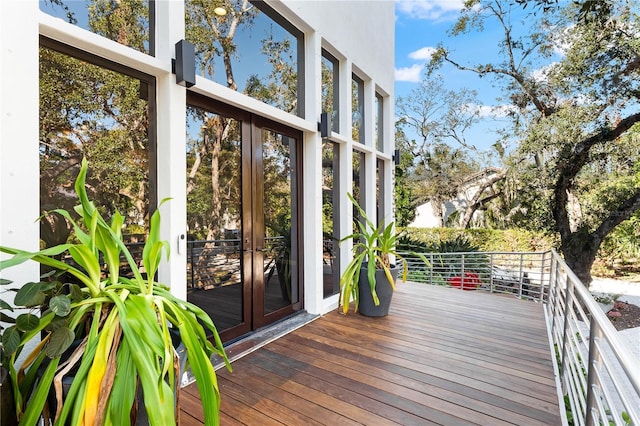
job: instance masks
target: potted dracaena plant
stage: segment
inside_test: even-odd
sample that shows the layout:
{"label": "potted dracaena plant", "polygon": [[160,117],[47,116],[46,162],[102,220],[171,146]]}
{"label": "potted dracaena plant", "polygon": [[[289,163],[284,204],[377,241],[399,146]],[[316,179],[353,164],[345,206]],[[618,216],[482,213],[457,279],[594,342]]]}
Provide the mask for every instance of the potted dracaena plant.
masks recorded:
{"label": "potted dracaena plant", "polygon": [[[203,310],[172,295],[168,287],[156,281],[156,274],[163,254],[169,255],[168,243],[159,239],[159,210],[152,215],[148,237],[140,259],[135,259],[122,239],[123,216],[116,212],[108,224],[84,190],[88,163],[84,159],[74,187],[80,202],[75,209],[79,220],[63,209],[55,211],[71,223],[74,230],[73,243],[62,244],[36,252],[30,252],[0,246],[0,251],[13,256],[0,262],[0,271],[32,259],[51,270],[41,282],[24,284],[16,293],[12,304],[3,301],[4,320],[16,322],[2,330],[2,360],[9,373],[16,417],[22,425],[35,425],[41,417],[59,424],[129,424],[137,405],[136,394],[140,394],[150,424],[163,426],[177,423],[176,403],[180,385],[180,367],[172,337],[177,331],[202,398],[206,425],[218,425],[220,396],[214,369],[210,360],[213,355],[221,356],[231,369],[213,321]],[[60,385],[66,374],[74,376],[64,393]],[[8,315],[16,306],[28,309],[14,318]],[[46,401],[55,394],[54,408]]]}
{"label": "potted dracaena plant", "polygon": [[[384,316],[388,314],[392,296],[400,267],[390,263],[390,256],[394,256],[397,262],[401,260],[401,256],[396,252],[397,235],[394,231],[393,221],[386,225],[382,223],[376,227],[350,193],[346,195],[356,208],[359,217],[353,219],[357,228],[354,233],[343,238],[340,242],[352,239],[353,243],[352,253],[353,257],[345,269],[340,279],[340,304],[344,314],[348,313],[351,301],[354,300],[354,311],[367,316]],[[402,280],[406,281],[407,266],[404,262]]]}

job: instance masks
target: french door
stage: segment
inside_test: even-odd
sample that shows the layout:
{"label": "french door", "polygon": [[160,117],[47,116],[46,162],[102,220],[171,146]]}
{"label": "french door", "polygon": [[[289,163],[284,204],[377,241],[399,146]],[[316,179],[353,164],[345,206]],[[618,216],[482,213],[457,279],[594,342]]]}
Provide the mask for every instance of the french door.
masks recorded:
{"label": "french door", "polygon": [[205,310],[213,319],[225,342],[269,324],[302,308],[301,251],[298,231],[301,227],[300,187],[301,161],[299,154],[302,135],[296,130],[189,92],[187,124],[187,158],[188,286],[187,299]]}

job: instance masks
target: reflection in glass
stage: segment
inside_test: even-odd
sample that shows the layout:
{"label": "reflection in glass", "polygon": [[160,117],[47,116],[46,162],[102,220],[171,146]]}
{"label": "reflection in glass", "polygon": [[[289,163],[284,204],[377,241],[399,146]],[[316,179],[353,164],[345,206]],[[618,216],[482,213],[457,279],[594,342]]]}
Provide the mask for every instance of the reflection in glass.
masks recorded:
{"label": "reflection in glass", "polygon": [[283,135],[263,128],[262,135],[263,146],[262,150],[264,185],[264,225],[265,229],[263,259],[264,269],[264,300],[265,314],[269,313],[298,301],[296,273],[298,266],[296,261],[297,257],[293,255],[297,251],[295,246],[297,229],[297,219],[295,215],[295,188],[296,164],[295,139]]}
{"label": "reflection in glass", "polygon": [[188,285],[187,300],[201,307],[211,316],[219,330],[224,330],[239,324],[243,321],[241,218],[241,147],[240,122],[193,107],[187,107],[187,222],[188,233],[187,248],[187,279]]}
{"label": "reflection in glass", "polygon": [[323,143],[322,156],[322,213],[323,235],[323,255],[322,259],[323,275],[323,294],[325,298],[339,293],[339,276],[340,272],[339,257],[339,221],[338,216],[340,195],[338,174],[339,170],[338,154],[339,150],[338,144],[328,141]]}
{"label": "reflection in glass", "polygon": [[331,118],[332,128],[333,132],[339,132],[339,89],[338,85],[339,79],[339,73],[338,68],[339,64],[338,60],[325,50],[322,48],[322,60],[321,64],[322,70],[322,86],[321,90],[322,100],[322,112],[328,112]]}
{"label": "reflection in glass", "polygon": [[[89,173],[87,177],[87,192],[105,217],[112,217],[117,209],[124,217],[126,240],[134,243],[139,240],[142,246],[148,226],[150,204],[155,208],[149,186],[149,95],[153,96],[153,90],[149,83],[87,62],[42,46],[39,51],[40,89],[40,150],[40,204],[42,212],[58,208],[72,211],[77,202],[73,187],[83,156],[89,161]],[[72,227],[60,216],[52,215],[41,221],[41,238],[44,246],[51,246],[67,242]]]}
{"label": "reflection in glass", "polygon": [[352,139],[357,142],[364,143],[365,139],[364,124],[364,82],[354,74],[352,76]]}
{"label": "reflection in glass", "polygon": [[[363,208],[365,208],[365,198],[366,194],[365,179],[365,154],[358,151],[353,151],[352,170],[353,179],[352,184],[352,194],[356,202]],[[360,214],[357,208],[353,205],[353,216],[354,220],[361,220]],[[354,222],[353,227],[353,231],[359,231]]]}
{"label": "reflection in glass", "polygon": [[383,99],[380,94],[376,93],[375,98],[375,110],[376,114],[375,121],[375,145],[378,151],[383,151],[383,127],[384,123],[383,118]]}
{"label": "reflection in glass", "polygon": [[[303,46],[302,33],[279,17],[263,2],[252,3],[248,1],[205,1],[187,0],[185,4],[186,22],[186,39],[196,46],[196,72],[200,75],[290,113],[302,115],[303,108],[298,101],[298,93],[302,93],[298,76],[300,74],[299,51]],[[223,5],[227,13],[222,16],[215,10]]]}
{"label": "reflection in glass", "polygon": [[385,202],[384,194],[385,186],[384,172],[385,162],[381,159],[377,159],[376,172],[376,201],[377,221],[378,226],[384,221],[385,217],[384,218],[385,207],[384,200]]}
{"label": "reflection in glass", "polygon": [[150,44],[149,34],[153,34],[153,30],[150,31],[149,6],[149,0],[108,1],[104,0],[39,0],[40,9],[44,12],[114,41],[142,52],[153,55],[152,40]]}

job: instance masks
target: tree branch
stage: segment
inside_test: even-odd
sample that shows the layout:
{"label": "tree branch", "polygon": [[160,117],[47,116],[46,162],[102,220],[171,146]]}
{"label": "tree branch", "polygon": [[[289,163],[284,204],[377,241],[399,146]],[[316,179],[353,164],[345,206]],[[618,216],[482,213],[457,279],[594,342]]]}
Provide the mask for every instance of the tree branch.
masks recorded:
{"label": "tree branch", "polygon": [[559,233],[562,238],[571,234],[570,224],[567,207],[568,197],[568,190],[572,187],[574,179],[580,171],[589,160],[589,151],[596,145],[601,144],[615,140],[637,123],[640,122],[640,112],[627,117],[619,122],[613,129],[604,128],[580,142],[569,152],[564,153],[557,165],[558,175],[554,191],[554,205],[552,209]]}
{"label": "tree branch", "polygon": [[624,221],[629,219],[635,212],[640,209],[640,188],[638,188],[636,192],[616,209],[612,211],[609,215],[594,232],[594,237],[601,241],[617,226]]}
{"label": "tree branch", "polygon": [[465,212],[460,224],[460,227],[464,229],[468,226],[475,212],[482,204],[491,200],[497,197],[500,193],[496,193],[483,197],[484,192],[489,188],[490,188],[496,183],[505,178],[507,174],[507,169],[504,169],[496,174],[488,178],[483,182],[481,184],[465,210]]}

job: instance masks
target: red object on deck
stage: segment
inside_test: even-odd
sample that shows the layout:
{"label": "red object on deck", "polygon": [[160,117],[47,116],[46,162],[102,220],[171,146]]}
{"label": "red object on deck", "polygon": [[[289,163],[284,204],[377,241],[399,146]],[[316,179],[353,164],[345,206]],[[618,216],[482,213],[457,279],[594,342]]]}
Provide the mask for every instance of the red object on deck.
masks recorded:
{"label": "red object on deck", "polygon": [[447,281],[452,287],[456,287],[465,290],[474,290],[481,286],[481,281],[478,274],[470,272],[465,272],[462,276],[458,276],[447,279]]}

